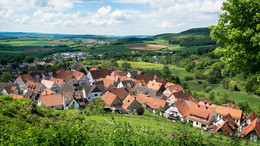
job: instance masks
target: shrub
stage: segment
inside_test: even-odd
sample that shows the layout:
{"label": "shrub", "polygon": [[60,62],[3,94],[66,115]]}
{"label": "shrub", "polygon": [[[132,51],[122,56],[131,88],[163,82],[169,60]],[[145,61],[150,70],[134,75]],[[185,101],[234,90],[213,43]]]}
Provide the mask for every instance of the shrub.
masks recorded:
{"label": "shrub", "polygon": [[191,76],[186,76],[184,77],[185,81],[193,80],[193,77]]}
{"label": "shrub", "polygon": [[212,88],[213,87],[209,86],[205,88],[205,92],[208,92],[212,90]]}
{"label": "shrub", "polygon": [[235,81],[230,81],[229,86],[229,90],[234,91],[239,91],[239,90]]}
{"label": "shrub", "polygon": [[138,115],[143,115],[144,113],[144,108],[141,106],[140,106],[136,108],[136,111]]}

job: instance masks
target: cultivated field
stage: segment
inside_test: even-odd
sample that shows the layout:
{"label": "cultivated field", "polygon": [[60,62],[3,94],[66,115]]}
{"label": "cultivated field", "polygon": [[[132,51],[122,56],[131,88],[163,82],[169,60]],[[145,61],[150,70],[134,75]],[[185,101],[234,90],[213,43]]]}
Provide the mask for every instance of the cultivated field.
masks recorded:
{"label": "cultivated field", "polygon": [[24,49],[25,52],[37,52],[44,51],[42,52],[47,51],[51,51],[55,48],[38,48],[36,49]]}
{"label": "cultivated field", "polygon": [[131,49],[145,50],[152,51],[156,51],[166,48],[168,48],[168,46],[159,45],[153,44],[135,44],[131,45],[127,45],[124,47]]}

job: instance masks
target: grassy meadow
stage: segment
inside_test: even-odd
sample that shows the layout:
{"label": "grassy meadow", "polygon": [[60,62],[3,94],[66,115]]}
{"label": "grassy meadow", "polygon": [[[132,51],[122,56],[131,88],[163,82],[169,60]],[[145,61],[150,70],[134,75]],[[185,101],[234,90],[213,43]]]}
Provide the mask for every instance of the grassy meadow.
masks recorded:
{"label": "grassy meadow", "polygon": [[[208,84],[205,86],[211,86],[212,88],[212,90],[215,94],[215,99],[218,100],[225,94],[227,94],[229,100],[231,100],[235,102],[236,103],[244,101],[247,101],[252,109],[254,111],[258,110],[257,109],[258,104],[255,103],[260,103],[260,97],[255,95],[250,95],[244,92],[235,92],[228,90],[224,89],[221,85],[215,84]],[[144,62],[121,61],[118,61],[118,65],[121,67],[124,62],[130,63],[132,69],[138,69],[142,68],[143,70],[152,69],[156,69],[162,71],[162,70],[164,66],[163,64],[152,63]],[[171,74],[174,76],[178,76],[181,80],[183,83],[185,75],[186,76],[191,76],[195,77],[195,74],[190,72],[187,72],[184,68],[178,67],[174,65],[168,65],[169,69],[171,70]],[[187,81],[187,85],[189,90],[199,92],[197,93],[202,94],[206,97],[209,97],[209,93],[205,92],[202,88],[202,84],[198,83],[198,80],[193,80],[191,81]]]}

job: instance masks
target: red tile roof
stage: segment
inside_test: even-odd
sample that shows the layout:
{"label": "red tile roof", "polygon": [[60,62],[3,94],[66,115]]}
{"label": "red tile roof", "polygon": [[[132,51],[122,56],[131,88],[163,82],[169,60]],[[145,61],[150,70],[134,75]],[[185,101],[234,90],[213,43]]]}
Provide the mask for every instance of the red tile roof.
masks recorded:
{"label": "red tile roof", "polygon": [[168,87],[172,93],[173,93],[181,91],[185,93],[183,89],[180,85],[176,84],[169,86]]}
{"label": "red tile roof", "polygon": [[52,86],[56,83],[53,81],[42,79],[41,83],[47,88],[50,89],[52,88]]}
{"label": "red tile roof", "polygon": [[93,78],[94,79],[105,78],[108,74],[109,76],[109,74],[108,70],[104,69],[105,70],[90,70],[90,72]]}
{"label": "red tile roof", "polygon": [[211,116],[214,110],[214,108],[205,106],[203,105],[199,105],[193,102],[191,105],[189,114],[187,118],[192,119],[192,120],[202,122],[206,124],[210,124],[209,123],[211,119]]}
{"label": "red tile roof", "polygon": [[54,94],[56,93],[51,90],[47,88],[44,88],[46,89],[42,92],[41,96],[45,95],[49,95]]}
{"label": "red tile roof", "polygon": [[176,84],[168,82],[167,82],[165,86],[165,88],[169,88],[168,87]]}
{"label": "red tile roof", "polygon": [[23,98],[23,96],[12,93],[8,94],[14,98],[20,98],[18,99]]}
{"label": "red tile roof", "polygon": [[44,84],[41,83],[28,81],[24,87],[24,89],[26,89],[38,92],[42,86]]}
{"label": "red tile roof", "polygon": [[136,80],[144,80],[146,84],[150,81],[152,81],[154,78],[154,76],[150,74],[144,74],[142,75],[138,75],[136,76]]}
{"label": "red tile roof", "polygon": [[128,92],[123,88],[113,88],[115,89],[111,89],[111,93],[112,93],[118,96],[118,97],[122,102],[124,100],[129,93],[130,92]]}
{"label": "red tile roof", "polygon": [[247,119],[242,120],[244,121],[240,123],[243,124],[248,118],[251,122],[258,117],[257,116],[255,113],[255,112],[251,112],[246,118]]}
{"label": "red tile roof", "polygon": [[63,99],[62,94],[55,94],[51,95],[47,95],[41,96],[40,97],[41,104],[45,104],[47,106],[58,106],[62,105],[63,107]]}
{"label": "red tile roof", "polygon": [[157,91],[159,91],[163,85],[162,83],[151,81],[149,81],[147,85],[148,88],[153,89]]}
{"label": "red tile roof", "polygon": [[110,79],[104,78],[99,78],[99,81],[103,81],[105,87],[107,88],[111,85],[114,85],[115,83],[115,81]]}
{"label": "red tile roof", "polygon": [[241,137],[245,137],[253,130],[255,130],[258,135],[259,138],[260,136],[260,126],[259,119],[257,118],[253,121],[251,122],[253,123],[251,123],[243,129],[241,133]]}
{"label": "red tile roof", "polygon": [[183,100],[179,100],[174,103],[174,104],[184,118],[185,118],[189,115],[189,111],[190,109],[186,102],[184,101],[186,100],[181,99]]}
{"label": "red tile roof", "polygon": [[28,81],[30,81],[34,82],[35,80],[32,76],[28,73],[29,74],[21,75],[15,80],[18,81],[23,81],[25,83]]}
{"label": "red tile roof", "polygon": [[217,106],[215,110],[216,110],[216,114],[219,115],[225,116],[230,113],[233,118],[238,119],[240,120],[242,116],[243,113],[242,110],[238,109],[234,109],[226,107],[218,106]]}
{"label": "red tile roof", "polygon": [[116,98],[118,98],[117,95],[114,94],[107,91],[103,96],[102,98],[106,105],[107,106],[109,106],[110,107],[112,103],[113,103]]}
{"label": "red tile roof", "polygon": [[63,79],[56,78],[52,78],[52,82],[53,80],[60,88],[61,86],[64,81]]}
{"label": "red tile roof", "polygon": [[127,110],[129,106],[135,101],[135,97],[131,96],[128,96],[128,98],[127,96],[123,102],[122,108],[126,110],[126,108]]}
{"label": "red tile roof", "polygon": [[167,105],[167,104],[165,100],[158,99],[156,98],[148,97],[144,100],[146,100],[147,107],[148,106],[153,109],[159,109],[161,107],[163,110]]}

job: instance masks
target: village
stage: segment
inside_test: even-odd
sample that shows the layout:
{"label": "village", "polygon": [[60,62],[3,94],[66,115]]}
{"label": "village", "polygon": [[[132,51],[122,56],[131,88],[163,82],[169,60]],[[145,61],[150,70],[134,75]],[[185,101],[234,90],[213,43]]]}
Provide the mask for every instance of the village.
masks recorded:
{"label": "village", "polygon": [[[260,139],[260,123],[259,119],[254,112],[248,115],[241,110],[238,106],[231,102],[221,105],[214,105],[209,98],[198,100],[189,93],[185,93],[181,85],[168,82],[163,78],[159,78],[155,75],[145,74],[138,70],[128,71],[119,70],[112,68],[102,69],[97,65],[87,68],[82,64],[77,62],[71,66],[71,70],[61,69],[57,71],[47,70],[31,70],[26,74],[17,76],[13,83],[0,83],[0,90],[3,94],[12,96],[14,98],[22,98],[31,99],[39,105],[43,105],[60,110],[75,109],[84,109],[94,100],[98,98],[103,100],[105,104],[105,110],[120,114],[121,113],[127,113],[136,112],[137,108],[142,107],[148,111],[165,117],[174,122],[179,121],[190,123],[195,127],[202,128],[208,132],[217,133],[228,136],[232,135],[256,141]],[[83,68],[87,74],[80,72]]]}

